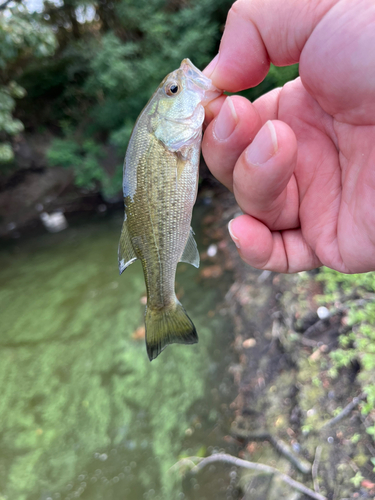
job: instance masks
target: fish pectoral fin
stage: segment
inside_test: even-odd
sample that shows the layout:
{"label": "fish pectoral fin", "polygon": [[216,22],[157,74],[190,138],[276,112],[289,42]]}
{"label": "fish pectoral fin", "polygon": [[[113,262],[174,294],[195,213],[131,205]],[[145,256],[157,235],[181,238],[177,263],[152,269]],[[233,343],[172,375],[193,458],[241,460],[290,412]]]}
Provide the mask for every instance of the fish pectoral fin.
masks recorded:
{"label": "fish pectoral fin", "polygon": [[128,229],[126,220],[124,220],[122,228],[118,250],[118,256],[119,268],[120,276],[124,270],[137,259],[137,257],[133,248]]}
{"label": "fish pectoral fin", "polygon": [[182,174],[186,164],[186,161],[180,153],[178,153],[177,156],[177,182],[178,182]]}
{"label": "fish pectoral fin", "polygon": [[188,263],[192,265],[197,268],[199,267],[200,263],[200,258],[196,242],[194,238],[194,233],[191,227],[190,232],[185,248],[181,257],[180,262]]}

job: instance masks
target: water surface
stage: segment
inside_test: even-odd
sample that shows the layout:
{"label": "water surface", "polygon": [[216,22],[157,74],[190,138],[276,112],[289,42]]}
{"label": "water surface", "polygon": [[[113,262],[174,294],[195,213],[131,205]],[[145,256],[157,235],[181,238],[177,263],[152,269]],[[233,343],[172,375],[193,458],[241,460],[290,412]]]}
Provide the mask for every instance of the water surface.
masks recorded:
{"label": "water surface", "polygon": [[[232,339],[229,321],[219,313],[218,306],[230,284],[225,274],[219,281],[202,280],[198,270],[185,264],[179,264],[177,291],[181,301],[196,325],[200,341],[194,346],[175,345],[167,348],[153,363],[148,362],[144,342],[134,337],[134,333],[143,323],[145,288],[140,264],[136,262],[118,277],[116,254],[122,215],[120,213],[83,224],[77,224],[58,234],[44,234],[2,246],[0,253],[0,498],[12,500],[83,499],[139,500],[148,499],[171,500],[187,498],[219,499],[215,483],[202,488],[195,479],[183,486],[177,474],[168,471],[181,456],[209,452],[217,440],[221,422],[225,419],[231,388],[225,369],[229,361],[229,346]],[[204,209],[198,209],[195,227],[199,236],[199,221]]]}

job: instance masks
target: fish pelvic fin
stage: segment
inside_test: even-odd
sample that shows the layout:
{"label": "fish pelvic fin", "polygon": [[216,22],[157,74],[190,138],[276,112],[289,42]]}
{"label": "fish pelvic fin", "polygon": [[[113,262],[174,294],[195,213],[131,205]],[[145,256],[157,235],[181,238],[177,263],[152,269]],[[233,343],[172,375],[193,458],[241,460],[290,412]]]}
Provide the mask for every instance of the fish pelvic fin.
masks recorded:
{"label": "fish pelvic fin", "polygon": [[147,306],[145,315],[146,335],[146,344],[148,357],[151,361],[157,357],[167,345],[174,343],[187,344],[193,344],[198,342],[198,336],[194,324],[188,316],[185,310],[179,301],[175,298],[175,303],[170,307],[162,309],[153,309]]}
{"label": "fish pelvic fin", "polygon": [[185,262],[190,264],[199,269],[200,262],[200,258],[196,242],[194,238],[194,233],[191,227],[190,232],[185,248],[179,262]]}
{"label": "fish pelvic fin", "polygon": [[137,259],[135,252],[132,245],[130,236],[128,231],[127,222],[128,221],[124,220],[121,233],[118,250],[118,258],[119,270],[120,276],[124,270]]}

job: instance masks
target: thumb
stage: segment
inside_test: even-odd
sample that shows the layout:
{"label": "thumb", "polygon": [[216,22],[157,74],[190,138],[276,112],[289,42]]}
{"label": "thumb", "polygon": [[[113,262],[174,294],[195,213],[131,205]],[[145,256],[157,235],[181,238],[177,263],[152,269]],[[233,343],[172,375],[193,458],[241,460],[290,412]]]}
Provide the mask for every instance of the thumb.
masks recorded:
{"label": "thumb", "polygon": [[278,66],[285,66],[299,62],[300,56],[303,48],[315,27],[329,10],[336,4],[339,0],[237,0],[230,9],[220,46],[219,53],[203,72],[212,79],[214,85],[221,89],[232,92],[237,92],[257,85],[264,79],[269,69],[270,62]]}

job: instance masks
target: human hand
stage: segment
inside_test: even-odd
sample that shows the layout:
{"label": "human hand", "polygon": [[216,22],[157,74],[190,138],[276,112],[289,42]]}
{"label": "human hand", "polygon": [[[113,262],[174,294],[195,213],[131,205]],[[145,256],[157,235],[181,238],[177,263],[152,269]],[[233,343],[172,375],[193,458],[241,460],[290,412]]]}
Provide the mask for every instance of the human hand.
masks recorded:
{"label": "human hand", "polygon": [[256,268],[284,272],[296,272],[324,265],[345,273],[375,271],[375,3],[371,0],[352,2],[348,0],[238,0],[230,10],[217,58],[204,71],[218,88],[234,93],[258,84],[266,77],[270,61],[278,67],[300,62],[300,78],[262,96],[253,103],[240,96],[222,97],[212,102],[206,109],[207,128],[203,138],[202,149],[205,160],[214,175],[233,192],[244,214],[231,222],[230,231],[243,259]]}

